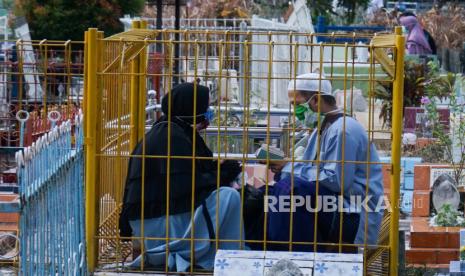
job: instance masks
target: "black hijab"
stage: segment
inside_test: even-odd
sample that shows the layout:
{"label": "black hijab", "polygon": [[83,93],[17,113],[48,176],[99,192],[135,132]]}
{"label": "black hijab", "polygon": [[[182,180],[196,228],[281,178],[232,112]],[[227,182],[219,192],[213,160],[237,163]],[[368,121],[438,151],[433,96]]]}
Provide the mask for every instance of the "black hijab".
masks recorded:
{"label": "black hijab", "polygon": [[[200,123],[206,119],[202,115],[207,111],[209,104],[209,89],[204,86],[192,83],[183,83],[173,88],[171,92],[163,97],[161,106],[166,120],[167,116],[176,117],[190,124],[194,123],[194,116],[196,116],[196,123]],[[194,115],[194,99],[196,99],[196,109]],[[169,113],[169,103],[171,103],[171,109]]]}

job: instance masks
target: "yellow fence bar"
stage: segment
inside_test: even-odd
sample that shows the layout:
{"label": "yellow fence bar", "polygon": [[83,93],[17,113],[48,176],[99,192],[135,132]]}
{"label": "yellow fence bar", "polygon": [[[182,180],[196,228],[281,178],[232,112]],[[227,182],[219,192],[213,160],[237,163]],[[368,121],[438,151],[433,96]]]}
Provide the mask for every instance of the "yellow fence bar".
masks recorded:
{"label": "yellow fence bar", "polygon": [[390,231],[390,275],[398,275],[398,257],[399,235],[399,205],[400,189],[401,153],[401,145],[402,125],[404,74],[404,53],[405,37],[401,35],[401,28],[397,26],[396,31],[395,48],[396,52],[395,54],[396,64],[395,75],[393,85],[393,97],[392,132],[392,147],[391,194],[391,205],[392,209]]}
{"label": "yellow fence bar", "polygon": [[89,271],[93,271],[97,263],[98,249],[98,243],[96,239],[98,227],[98,213],[97,209],[98,203],[98,187],[97,183],[98,163],[96,156],[98,145],[97,133],[98,129],[97,110],[99,101],[97,75],[98,43],[98,31],[94,28],[90,28],[87,33],[86,38],[86,51],[87,55],[86,60],[85,93],[86,113],[85,119],[86,121],[86,133],[85,144],[86,152],[85,177],[86,183],[85,188],[86,204],[85,202],[87,254],[87,264]]}
{"label": "yellow fence bar", "polygon": [[[146,88],[146,84],[147,74],[146,76],[147,68],[147,60],[148,60],[147,56],[148,50],[147,48],[148,44],[146,39],[144,42],[144,48],[138,56],[139,61],[138,82],[139,80],[138,87],[138,93],[139,101],[138,99],[139,104],[138,109],[138,129],[137,133],[139,142],[142,139],[145,133],[145,117],[146,95],[147,93]],[[147,21],[140,21],[140,29],[147,29]]]}
{"label": "yellow fence bar", "polygon": [[[130,126],[135,129],[130,132],[130,148],[133,149],[136,145],[139,140],[138,131],[139,125],[139,120],[138,118],[139,114],[138,110],[140,105],[139,102],[139,94],[140,92],[139,87],[140,83],[139,78],[136,74],[139,70],[139,58],[136,58],[131,61],[131,65],[130,100]],[[135,20],[132,23],[132,29],[139,29],[141,21]]]}
{"label": "yellow fence bar", "polygon": [[[384,234],[389,236],[389,246],[386,238],[382,243],[373,245],[384,256],[375,259],[382,260],[390,253],[389,263],[381,267],[383,274],[397,275],[398,259],[399,194],[402,114],[404,37],[396,29],[396,35],[378,36],[370,46],[362,46],[354,44],[317,43],[303,39],[307,35],[289,34],[288,42],[280,41],[275,33],[247,33],[239,42],[233,39],[242,33],[232,32],[183,32],[182,39],[175,37],[182,34],[171,30],[147,31],[145,21],[133,21],[132,30],[103,40],[103,35],[94,28],[86,32],[85,57],[85,95],[84,99],[86,120],[86,230],[88,268],[91,273],[100,265],[129,261],[128,256],[133,253],[132,260],[137,257],[137,250],[144,252],[144,242],[160,239],[167,243],[172,240],[183,240],[191,242],[190,251],[194,256],[195,242],[203,240],[194,236],[194,228],[186,238],[174,238],[169,236],[171,226],[167,223],[164,237],[145,236],[144,220],[141,220],[141,233],[130,238],[141,243],[140,248],[135,244],[126,241],[119,236],[117,223],[122,200],[129,158],[138,158],[132,151],[142,139],[142,176],[148,168],[144,164],[149,158],[180,159],[192,159],[192,167],[197,167],[196,160],[213,159],[218,161],[217,171],[223,159],[243,160],[243,165],[259,160],[249,156],[256,145],[256,140],[250,143],[249,131],[256,116],[257,124],[264,120],[267,125],[261,127],[265,133],[262,139],[269,146],[273,141],[271,125],[272,97],[275,93],[286,93],[286,87],[278,86],[284,81],[295,79],[299,71],[330,68],[327,79],[342,87],[344,98],[350,93],[352,99],[355,82],[363,84],[368,82],[367,90],[372,91],[376,82],[386,82],[393,85],[392,148],[384,151],[391,151],[392,162],[390,196],[391,216],[385,223]],[[214,139],[205,135],[205,140],[213,141],[217,148],[218,157],[197,157],[195,145],[191,156],[171,155],[172,144],[168,138],[166,156],[147,154],[145,149],[146,97],[148,82],[155,77],[160,78],[160,96],[171,90],[173,79],[183,77],[182,82],[201,82],[211,86],[217,97],[217,124],[209,128],[218,126],[217,135]],[[231,103],[228,96],[234,89],[228,89],[234,81],[242,82],[244,101],[241,125],[233,127],[228,118],[235,117],[229,111]],[[342,224],[339,228],[339,243],[329,244],[317,243],[316,235],[311,245],[316,249],[320,245],[338,246],[340,252],[347,246],[364,248],[366,267],[380,269],[369,260],[376,258],[369,255],[372,250],[367,243],[360,245],[342,244]],[[379,56],[394,53],[394,59],[387,62],[372,55],[369,62],[358,62],[349,54],[358,47],[366,48],[370,51],[377,50]],[[227,156],[229,144],[234,146],[233,128],[243,128],[242,156]],[[382,129],[376,130],[374,124],[374,106],[369,106],[367,134],[374,140],[374,132],[379,132],[383,139],[389,136]],[[291,114],[296,111],[289,108],[289,123],[294,119],[292,126],[281,130],[293,133],[292,141],[287,146],[292,162],[297,161],[289,146],[295,145],[296,119]],[[153,65],[149,55],[157,44],[161,46],[157,53],[164,54],[161,69],[147,70]],[[265,250],[274,242],[267,239],[267,216],[263,216],[263,239],[248,241],[262,245]],[[181,49],[179,59],[186,62],[178,74],[174,73],[174,48],[178,43]],[[170,162],[167,161],[166,218],[170,220]],[[333,52],[329,61],[324,61],[324,53],[328,50],[334,51],[337,46],[344,51],[344,60],[335,60]],[[261,111],[267,116],[255,115],[251,103],[252,97],[263,97]],[[289,230],[289,241],[275,242],[288,245],[290,249],[304,242],[294,241],[292,214]],[[356,62],[369,67],[369,77],[356,75]],[[196,186],[194,170],[190,189],[192,193],[191,212],[195,211],[194,204]],[[285,47],[290,50],[288,60],[280,60],[275,53],[283,52]],[[346,160],[330,161],[321,160],[319,151],[315,163],[327,162],[358,163]],[[244,190],[241,190],[241,230],[243,225]],[[222,239],[215,232],[215,245],[235,240]],[[145,196],[147,182],[141,181],[141,199]],[[277,73],[280,66],[290,69],[286,76]],[[241,234],[239,240],[244,243],[248,236]],[[369,166],[379,162],[359,161]],[[142,202],[140,218],[144,217],[144,203]],[[242,54],[234,55],[238,47],[242,47]],[[140,269],[145,270],[143,254]],[[159,34],[163,34],[163,39],[153,40]],[[267,172],[263,179],[272,180]],[[219,223],[217,216],[213,222],[217,227]],[[373,105],[374,101],[370,97],[368,104]],[[220,174],[216,174],[219,188]],[[198,137],[193,135],[193,146]],[[335,68],[342,69],[341,73],[336,73]],[[168,105],[168,115],[173,107]],[[344,111],[349,103],[344,102]],[[167,265],[162,270],[169,272]],[[195,272],[192,265],[189,272]],[[321,117],[317,125],[321,127]],[[193,126],[198,118],[194,117]],[[267,55],[258,55],[262,51]],[[271,164],[268,157],[266,163]]]}

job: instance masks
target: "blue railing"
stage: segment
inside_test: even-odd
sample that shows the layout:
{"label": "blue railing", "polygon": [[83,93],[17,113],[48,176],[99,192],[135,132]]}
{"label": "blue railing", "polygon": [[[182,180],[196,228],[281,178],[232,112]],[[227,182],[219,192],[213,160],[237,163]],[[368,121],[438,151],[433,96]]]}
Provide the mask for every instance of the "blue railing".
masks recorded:
{"label": "blue railing", "polygon": [[[20,232],[20,267],[22,275],[86,275],[84,236],[84,166],[82,116],[75,118],[74,132],[70,120],[54,128],[31,146],[17,153],[19,191],[21,203]],[[75,138],[75,144],[71,145],[73,133]]]}
{"label": "blue railing", "polygon": [[[317,24],[315,26],[315,32],[318,33],[345,32],[377,32],[388,31],[392,29],[391,27],[387,26],[346,26],[330,25],[326,25],[326,18],[323,16],[318,16],[317,20]],[[357,42],[369,43],[370,39],[361,37],[360,36],[352,38],[348,38],[347,36],[343,37],[326,37],[318,36],[317,39],[318,42],[341,43],[359,43]]]}

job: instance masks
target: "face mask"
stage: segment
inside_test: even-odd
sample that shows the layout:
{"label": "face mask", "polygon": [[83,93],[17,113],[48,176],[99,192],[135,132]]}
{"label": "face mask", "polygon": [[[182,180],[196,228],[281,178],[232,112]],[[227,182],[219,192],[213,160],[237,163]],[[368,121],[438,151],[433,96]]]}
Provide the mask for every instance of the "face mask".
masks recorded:
{"label": "face mask", "polygon": [[[210,123],[214,118],[215,115],[213,109],[212,110],[209,106],[207,110],[205,113],[194,116],[198,118],[203,116],[205,120],[203,120],[195,125],[196,129],[199,131],[204,129],[208,127]],[[193,116],[175,116],[178,118],[183,121],[188,122],[183,118],[188,118],[190,119],[195,117]],[[192,120],[191,123],[189,124],[192,124]],[[198,121],[201,119],[197,120]]]}
{"label": "face mask", "polygon": [[317,94],[313,94],[308,101],[302,104],[295,106],[295,114],[298,120],[303,122],[306,120],[306,116],[309,112],[310,110],[309,103],[313,98]]}
{"label": "face mask", "polygon": [[304,104],[300,104],[295,107],[295,115],[298,120],[303,122],[305,119],[306,114],[309,109],[308,104],[306,103]]}
{"label": "face mask", "polygon": [[214,118],[214,112],[212,108],[208,107],[207,111],[203,114],[201,114],[205,119],[205,120],[197,124],[196,123],[196,127],[197,131],[200,131],[206,129],[210,124],[210,123]]}
{"label": "face mask", "polygon": [[206,120],[210,122],[214,119],[214,114],[215,116],[213,109],[209,107],[208,107],[207,111],[203,114],[202,114],[205,118]]}

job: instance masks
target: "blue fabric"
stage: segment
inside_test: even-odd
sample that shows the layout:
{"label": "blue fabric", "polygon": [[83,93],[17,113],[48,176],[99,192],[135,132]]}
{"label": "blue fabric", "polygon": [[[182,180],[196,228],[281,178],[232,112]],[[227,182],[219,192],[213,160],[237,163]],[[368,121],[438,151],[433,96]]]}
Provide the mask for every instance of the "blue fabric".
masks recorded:
{"label": "blue fabric", "polygon": [[[340,194],[343,186],[344,208],[350,208],[350,196],[360,196],[365,199],[367,187],[370,198],[367,205],[371,209],[376,209],[379,198],[383,196],[382,171],[380,163],[367,165],[367,162],[380,162],[375,146],[369,142],[366,130],[354,119],[350,117],[341,117],[323,131],[320,139],[319,150],[319,160],[326,161],[320,163],[318,168],[316,162],[296,162],[293,167],[290,162],[283,168],[281,179],[289,177],[291,173],[297,178],[309,182],[319,181],[319,185],[335,193]],[[362,245],[365,241],[365,223],[368,223],[366,243],[371,244],[376,244],[383,213],[382,211],[366,213],[363,207],[360,214],[359,228],[354,243]],[[311,135],[302,160],[315,160],[318,147],[318,133],[316,129]],[[363,163],[349,163],[356,160]],[[342,164],[341,160],[349,161]]]}
{"label": "blue fabric", "polygon": [[[337,196],[339,195],[321,185],[318,189],[317,195],[315,183],[307,182],[300,178],[294,178],[293,183],[291,178],[287,177],[276,183],[269,191],[269,195],[279,198],[279,196],[289,196],[291,193],[291,188],[293,188],[293,195],[306,197],[306,200],[311,200],[303,206],[296,207],[294,212],[292,212],[293,225],[292,242],[305,242],[310,243],[314,241],[315,233],[315,212],[309,212],[309,208],[316,209],[316,195],[323,196]],[[318,212],[316,234],[317,242],[339,242],[340,217],[338,211],[332,212]],[[290,212],[272,212],[269,207],[268,217],[267,240],[272,241],[290,241]],[[352,243],[358,228],[358,214],[345,214],[343,221],[343,232],[342,241],[345,243]],[[314,251],[313,244],[293,244],[292,251]],[[271,243],[267,246],[271,250],[288,250],[289,246],[286,244]],[[325,247],[317,248],[318,251],[324,251]],[[288,208],[291,205],[287,204]]]}
{"label": "blue fabric", "polygon": [[[219,239],[232,240],[238,240],[241,238],[240,219],[240,195],[235,189],[228,187],[222,187],[214,191],[206,198],[206,204],[213,226],[215,232]],[[168,264],[170,271],[186,271],[190,266],[191,241],[187,240],[178,240],[191,238],[192,229],[191,218],[191,212],[186,213],[169,216],[169,236],[171,239],[168,246],[169,251]],[[166,244],[165,240],[145,240],[145,246],[146,250],[144,260],[146,266],[164,266],[166,257]],[[195,265],[207,269],[212,269],[216,252],[215,241],[202,240],[200,241],[195,241]],[[144,236],[152,238],[166,238],[166,217],[150,219],[144,220]],[[209,234],[207,224],[202,211],[203,206],[199,206],[194,213],[194,227],[195,239],[209,239]],[[236,250],[241,248],[241,243],[239,242],[219,242],[219,249],[227,249]],[[129,221],[135,237],[136,236],[141,236],[141,220]],[[141,255],[129,265],[133,267],[139,267],[141,263]],[[219,190],[219,194],[218,211],[217,208],[217,196]],[[218,223],[216,218],[218,213]]]}

